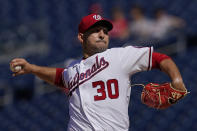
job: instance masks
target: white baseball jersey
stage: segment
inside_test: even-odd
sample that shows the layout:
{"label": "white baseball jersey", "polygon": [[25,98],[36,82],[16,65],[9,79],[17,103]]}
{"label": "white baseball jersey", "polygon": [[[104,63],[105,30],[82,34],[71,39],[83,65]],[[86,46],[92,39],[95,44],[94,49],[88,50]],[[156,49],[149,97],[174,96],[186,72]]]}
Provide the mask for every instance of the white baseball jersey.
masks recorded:
{"label": "white baseball jersey", "polygon": [[63,80],[66,88],[69,88],[69,108],[70,120],[68,126],[68,131],[90,131],[94,130],[99,131],[125,131],[129,129],[129,123],[128,108],[130,97],[130,93],[131,89],[130,84],[130,76],[136,72],[145,71],[150,69],[152,65],[152,54],[153,50],[152,47],[136,48],[132,46],[121,48],[115,48],[109,49],[101,53],[98,53],[84,60],[83,59],[78,61],[73,65],[64,70],[63,75]]}

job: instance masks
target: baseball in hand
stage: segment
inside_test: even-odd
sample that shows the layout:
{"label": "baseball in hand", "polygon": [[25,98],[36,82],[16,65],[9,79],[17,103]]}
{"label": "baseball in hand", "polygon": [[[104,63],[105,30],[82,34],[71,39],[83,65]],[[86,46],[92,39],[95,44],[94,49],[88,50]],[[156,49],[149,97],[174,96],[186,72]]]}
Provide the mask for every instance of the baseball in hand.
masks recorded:
{"label": "baseball in hand", "polygon": [[14,66],[16,67],[10,66],[11,71],[14,72],[19,72],[22,68],[22,66]]}

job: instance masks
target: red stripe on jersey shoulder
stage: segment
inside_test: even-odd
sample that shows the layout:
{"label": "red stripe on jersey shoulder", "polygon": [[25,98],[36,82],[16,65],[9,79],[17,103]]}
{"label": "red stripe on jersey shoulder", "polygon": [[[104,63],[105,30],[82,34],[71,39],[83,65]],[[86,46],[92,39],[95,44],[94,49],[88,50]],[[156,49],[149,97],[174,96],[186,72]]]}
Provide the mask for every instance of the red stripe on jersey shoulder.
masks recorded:
{"label": "red stripe on jersey shoulder", "polygon": [[56,68],[56,73],[55,80],[54,84],[59,87],[64,87],[63,79],[62,74],[64,70],[64,68]]}
{"label": "red stripe on jersey shoulder", "polygon": [[156,52],[153,52],[152,57],[152,69],[160,69],[160,65],[161,61],[163,61],[165,59],[171,59],[171,57],[167,56],[167,55]]}

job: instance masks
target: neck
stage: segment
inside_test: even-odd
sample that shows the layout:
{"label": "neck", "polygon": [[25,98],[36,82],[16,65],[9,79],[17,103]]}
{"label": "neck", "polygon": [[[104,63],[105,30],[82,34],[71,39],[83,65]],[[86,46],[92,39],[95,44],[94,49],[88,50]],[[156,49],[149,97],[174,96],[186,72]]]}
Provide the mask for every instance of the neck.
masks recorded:
{"label": "neck", "polygon": [[85,50],[84,48],[83,53],[83,58],[85,59],[97,53],[99,53],[94,51],[95,50],[90,51],[92,50]]}
{"label": "neck", "polygon": [[107,49],[105,47],[101,47],[99,48],[93,47],[88,49],[84,47],[83,48],[83,58],[87,58],[95,54],[100,53],[105,51]]}
{"label": "neck", "polygon": [[86,53],[83,53],[83,59],[85,59],[89,57],[91,56]]}
{"label": "neck", "polygon": [[83,50],[83,58],[85,59],[97,53],[92,51]]}

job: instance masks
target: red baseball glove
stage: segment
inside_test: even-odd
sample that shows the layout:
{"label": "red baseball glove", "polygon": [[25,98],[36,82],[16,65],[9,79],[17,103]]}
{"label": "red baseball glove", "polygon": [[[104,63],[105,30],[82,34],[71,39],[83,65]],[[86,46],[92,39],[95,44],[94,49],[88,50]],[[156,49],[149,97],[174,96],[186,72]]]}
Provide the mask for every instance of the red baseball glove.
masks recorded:
{"label": "red baseball glove", "polygon": [[172,87],[171,83],[158,84],[154,83],[150,83],[146,85],[145,85],[141,95],[142,104],[143,103],[150,107],[158,109],[163,109],[167,108],[173,104],[175,104],[175,103],[189,93],[186,91],[181,91],[177,90]]}

